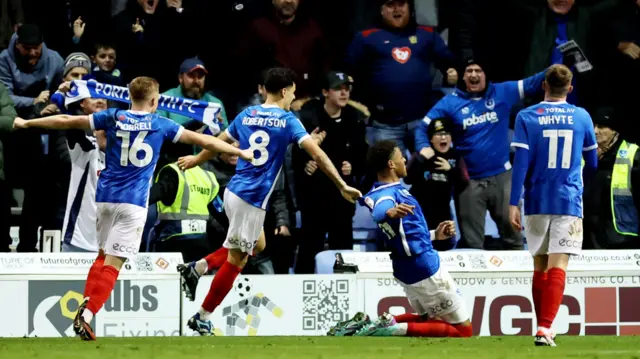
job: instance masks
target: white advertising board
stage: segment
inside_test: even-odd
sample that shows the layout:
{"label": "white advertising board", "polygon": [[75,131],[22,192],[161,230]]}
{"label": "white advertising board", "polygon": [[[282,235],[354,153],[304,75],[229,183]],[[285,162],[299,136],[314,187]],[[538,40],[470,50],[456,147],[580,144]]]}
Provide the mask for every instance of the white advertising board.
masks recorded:
{"label": "white advertising board", "polygon": [[[31,253],[19,254],[0,254],[0,286],[3,294],[0,298],[0,337],[60,337],[73,336],[72,321],[79,305],[82,301],[86,276],[95,258],[95,253]],[[96,316],[92,324],[97,335],[101,337],[161,336],[180,335],[180,313],[181,293],[176,265],[182,262],[182,255],[174,253],[151,253],[139,255],[134,261],[125,263],[114,289],[101,311]]]}
{"label": "white advertising board", "polygon": [[[215,327],[217,336],[312,336],[325,335],[329,328],[337,322],[345,320],[347,315],[358,311],[359,307],[356,298],[356,275],[273,275],[269,276],[257,275],[242,275],[237,278],[232,290],[214,313],[211,319]],[[186,327],[187,320],[197,312],[211,285],[212,277],[208,276],[200,279],[194,303],[183,298],[183,327],[185,335],[198,335]]]}

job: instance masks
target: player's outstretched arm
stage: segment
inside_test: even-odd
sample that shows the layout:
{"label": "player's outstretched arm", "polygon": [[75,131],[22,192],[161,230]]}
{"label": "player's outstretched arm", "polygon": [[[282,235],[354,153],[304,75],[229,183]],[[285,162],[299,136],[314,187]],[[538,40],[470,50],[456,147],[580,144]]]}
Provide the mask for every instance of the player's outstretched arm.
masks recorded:
{"label": "player's outstretched arm", "polygon": [[349,187],[341,177],[338,171],[325,153],[318,145],[315,139],[309,137],[300,144],[300,145],[311,157],[317,164],[320,169],[331,179],[341,192],[344,198],[353,203],[357,199],[363,195],[356,188]]}
{"label": "player's outstretched arm", "polygon": [[227,153],[238,156],[248,161],[253,161],[253,151],[249,150],[242,150],[230,144],[215,137],[201,134],[185,129],[183,131],[179,141],[182,143],[196,145],[201,147],[213,153]]}
{"label": "player's outstretched arm", "polygon": [[27,120],[17,117],[14,122],[14,128],[24,128],[22,129],[30,128],[53,129],[65,130],[66,129],[91,129],[89,116],[54,115],[38,119]]}

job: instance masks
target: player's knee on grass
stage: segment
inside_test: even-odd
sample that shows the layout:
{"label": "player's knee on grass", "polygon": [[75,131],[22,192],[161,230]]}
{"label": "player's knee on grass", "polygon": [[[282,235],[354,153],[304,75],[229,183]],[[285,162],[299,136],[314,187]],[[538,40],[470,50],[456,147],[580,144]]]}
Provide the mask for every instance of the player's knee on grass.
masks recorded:
{"label": "player's knee on grass", "polygon": [[114,256],[110,255],[107,254],[105,257],[104,266],[111,266],[120,271],[124,263],[126,262],[127,258]]}

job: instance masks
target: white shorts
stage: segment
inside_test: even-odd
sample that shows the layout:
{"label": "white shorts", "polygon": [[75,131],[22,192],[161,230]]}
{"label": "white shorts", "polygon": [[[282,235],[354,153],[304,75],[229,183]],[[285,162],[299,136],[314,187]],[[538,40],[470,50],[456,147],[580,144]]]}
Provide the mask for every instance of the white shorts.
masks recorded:
{"label": "white shorts", "polygon": [[137,255],[140,247],[142,235],[147,218],[147,208],[125,203],[97,203],[97,230],[99,247],[104,250],[105,254],[130,259]]}
{"label": "white shorts", "polygon": [[265,210],[254,206],[245,201],[227,189],[224,194],[224,209],[229,221],[229,227],[226,239],[223,246],[229,249],[238,249],[245,253],[252,254],[261,233],[264,223],[266,212]]}
{"label": "white shorts", "polygon": [[457,324],[465,322],[470,318],[464,301],[454,280],[446,270],[442,267],[431,277],[410,285],[398,281],[404,290],[411,306],[417,314],[426,314],[431,319],[440,319],[451,324]]}
{"label": "white shorts", "polygon": [[552,254],[565,254],[576,255],[581,252],[583,241],[583,228],[582,219],[574,216],[558,215],[530,215],[525,217],[525,233],[530,253],[534,256]]}

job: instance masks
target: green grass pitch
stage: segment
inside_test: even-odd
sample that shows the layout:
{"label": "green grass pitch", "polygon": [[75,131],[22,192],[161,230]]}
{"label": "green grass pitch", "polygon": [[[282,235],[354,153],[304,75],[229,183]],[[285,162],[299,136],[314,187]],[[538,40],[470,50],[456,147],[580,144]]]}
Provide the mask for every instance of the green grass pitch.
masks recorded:
{"label": "green grass pitch", "polygon": [[95,359],[99,358],[116,359],[143,359],[147,358],[170,359],[208,358],[239,359],[267,358],[272,359],[352,359],[356,358],[377,359],[413,359],[430,358],[447,359],[460,358],[471,359],[568,358],[586,359],[599,358],[640,358],[640,337],[598,337],[594,336],[572,337],[558,337],[558,347],[533,347],[533,337],[477,337],[466,339],[413,338],[395,337],[387,338],[365,337],[177,337],[151,338],[100,338],[95,342],[83,342],[76,338],[54,339],[35,338],[23,339],[0,339],[0,359],[25,359],[30,358],[53,359]]}

